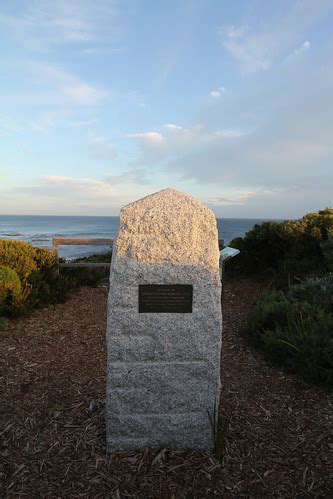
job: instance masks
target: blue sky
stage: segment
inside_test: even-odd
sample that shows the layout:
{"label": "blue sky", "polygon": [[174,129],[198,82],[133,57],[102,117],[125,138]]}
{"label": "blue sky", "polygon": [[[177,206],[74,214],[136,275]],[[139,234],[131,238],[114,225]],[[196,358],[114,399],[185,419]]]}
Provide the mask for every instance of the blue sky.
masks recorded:
{"label": "blue sky", "polygon": [[222,0],[77,0],[2,0],[0,4],[0,33],[1,61],[0,86],[0,214],[19,214],[117,215],[122,205],[163,188],[170,187],[192,194],[223,217],[296,217],[332,204],[333,165],[333,0],[232,1]]}

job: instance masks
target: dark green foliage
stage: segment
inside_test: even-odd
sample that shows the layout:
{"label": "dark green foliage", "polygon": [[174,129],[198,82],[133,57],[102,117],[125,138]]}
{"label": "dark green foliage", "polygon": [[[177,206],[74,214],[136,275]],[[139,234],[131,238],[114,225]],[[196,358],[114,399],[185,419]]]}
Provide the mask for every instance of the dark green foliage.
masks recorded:
{"label": "dark green foliage", "polygon": [[217,402],[217,400],[215,400],[214,406],[212,414],[208,411],[207,411],[210,424],[211,427],[215,453],[219,461],[222,462],[224,454],[226,442],[226,434],[230,423],[231,417],[231,413],[227,414],[223,413],[221,408]]}
{"label": "dark green foliage", "polygon": [[20,315],[28,312],[37,307],[42,307],[48,304],[62,302],[68,298],[72,291],[83,285],[96,285],[104,272],[98,269],[72,268],[64,268],[59,271],[57,255],[45,249],[35,248],[29,244],[18,241],[12,241],[0,240],[0,259],[2,271],[0,273],[0,288],[1,314],[6,315]]}
{"label": "dark green foliage", "polygon": [[85,257],[78,258],[73,260],[73,262],[77,262],[77,263],[81,262],[94,263],[111,263],[112,252],[111,250],[104,253],[100,253],[92,255]]}
{"label": "dark green foliage", "polygon": [[242,238],[236,238],[230,242],[230,246],[240,249],[240,255],[230,261],[228,265],[228,272],[236,274],[263,275],[272,280],[277,287],[283,287],[304,277],[318,275],[329,270],[330,263],[329,258],[330,239],[333,235],[333,210],[328,208],[317,213],[310,213],[298,221],[266,222],[256,225]]}
{"label": "dark green foliage", "polygon": [[100,279],[100,272],[97,270],[69,268],[61,269],[59,273],[57,268],[43,270],[35,272],[30,276],[29,281],[32,287],[32,291],[26,306],[28,309],[45,306],[52,303],[57,303],[66,301],[73,291],[81,286],[93,286],[97,284]]}
{"label": "dark green foliage", "polygon": [[321,243],[321,249],[323,254],[329,271],[333,273],[333,236],[330,237],[330,238],[326,240]]}
{"label": "dark green foliage", "polygon": [[332,313],[333,311],[333,273],[324,275],[320,278],[316,278],[308,279],[301,284],[292,286],[289,289],[287,294],[288,298],[296,300],[300,302],[305,301],[314,305],[316,305]]}
{"label": "dark green foliage", "polygon": [[[260,349],[267,360],[283,366],[290,372],[296,373],[306,380],[313,383],[321,383],[329,386],[333,386],[333,316],[329,311],[313,304],[313,295],[307,292],[302,294],[292,290],[295,298],[286,297],[282,292],[276,291],[264,294],[259,300],[249,315],[241,334],[254,346]],[[301,301],[297,300],[295,296],[299,296]]]}

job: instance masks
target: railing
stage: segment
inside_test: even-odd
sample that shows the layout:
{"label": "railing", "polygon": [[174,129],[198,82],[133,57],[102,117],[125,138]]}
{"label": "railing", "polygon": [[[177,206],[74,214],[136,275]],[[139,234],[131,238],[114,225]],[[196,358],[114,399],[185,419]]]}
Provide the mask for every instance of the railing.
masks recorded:
{"label": "railing", "polygon": [[[88,238],[53,238],[53,251],[58,254],[59,246],[68,245],[103,245],[112,246],[114,239]],[[75,263],[70,262],[66,263],[60,263],[58,267],[74,267],[81,268],[79,267],[94,268],[103,267],[105,268],[110,267],[110,262],[101,262],[95,263],[91,262],[87,262]],[[219,250],[223,247],[224,243],[223,239],[219,239]]]}
{"label": "railing", "polygon": [[[53,251],[58,253],[59,246],[68,245],[103,245],[112,246],[114,239],[89,238],[53,238]],[[70,262],[66,263],[60,263],[58,267],[74,267],[78,268],[82,267],[91,268],[110,267],[110,262],[100,262],[96,263],[90,262],[85,262],[77,263]]]}

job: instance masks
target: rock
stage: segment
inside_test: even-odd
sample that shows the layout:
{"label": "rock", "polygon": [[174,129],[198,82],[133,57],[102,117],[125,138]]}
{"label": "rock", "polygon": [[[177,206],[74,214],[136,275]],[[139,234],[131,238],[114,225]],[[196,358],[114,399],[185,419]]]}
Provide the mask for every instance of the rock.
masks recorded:
{"label": "rock", "polygon": [[[170,189],[165,189],[124,207],[121,211],[119,232],[113,250],[110,277],[107,336],[108,355],[106,416],[107,420],[107,451],[131,450],[146,447],[160,447],[202,449],[213,449],[213,441],[208,412],[213,413],[215,403],[219,396],[220,382],[220,357],[222,324],[221,311],[221,285],[219,275],[219,252],[216,219],[211,211],[192,197]],[[139,312],[139,298],[145,289],[143,285],[187,285],[187,288],[172,287],[154,288],[151,298],[154,307],[170,307],[168,300],[172,300],[187,312]],[[183,296],[184,289],[193,291],[193,300],[189,294]]]}

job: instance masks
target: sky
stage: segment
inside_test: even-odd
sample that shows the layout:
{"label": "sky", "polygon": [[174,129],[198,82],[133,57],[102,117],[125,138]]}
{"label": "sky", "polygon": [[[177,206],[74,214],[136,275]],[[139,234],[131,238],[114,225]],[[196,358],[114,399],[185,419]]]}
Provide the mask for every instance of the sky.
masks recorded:
{"label": "sky", "polygon": [[333,167],[333,0],[118,0],[0,0],[0,214],[89,215],[117,215],[121,207],[137,199],[167,187],[191,194],[211,208],[220,217],[265,218],[296,218],[332,205]]}

